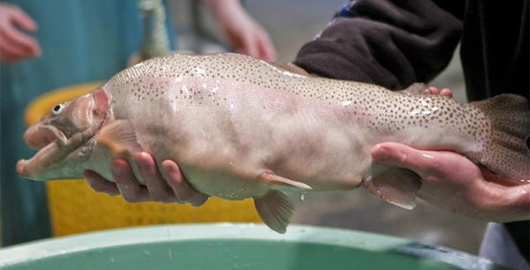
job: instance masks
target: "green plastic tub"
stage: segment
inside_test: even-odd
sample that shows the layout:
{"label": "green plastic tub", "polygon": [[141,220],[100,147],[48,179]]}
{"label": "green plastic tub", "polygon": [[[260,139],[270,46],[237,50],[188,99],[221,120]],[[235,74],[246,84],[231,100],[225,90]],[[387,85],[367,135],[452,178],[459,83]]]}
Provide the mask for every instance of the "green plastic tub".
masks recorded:
{"label": "green plastic tub", "polygon": [[280,235],[261,225],[245,224],[195,224],[197,225],[158,226],[108,231],[34,242],[0,250],[0,269],[60,270],[65,269],[83,270],[122,269],[153,269],[216,270],[235,269],[292,270],[296,269],[305,270],[317,269],[334,270],[349,269],[366,270],[463,269],[505,269],[494,265],[487,260],[478,258],[468,254],[440,247],[427,246],[404,239],[356,231],[300,226],[289,226],[287,234]]}

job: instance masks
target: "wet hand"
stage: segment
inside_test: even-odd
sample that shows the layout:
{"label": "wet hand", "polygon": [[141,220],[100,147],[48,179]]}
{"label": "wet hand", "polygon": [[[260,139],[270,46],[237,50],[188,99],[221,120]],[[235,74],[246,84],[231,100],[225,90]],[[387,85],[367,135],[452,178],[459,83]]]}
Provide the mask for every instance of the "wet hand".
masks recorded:
{"label": "wet hand", "polygon": [[37,41],[33,38],[18,29],[17,26],[26,31],[31,32],[35,32],[38,27],[31,17],[18,7],[7,3],[0,3],[0,61],[11,63],[39,56],[41,55],[41,49]]}
{"label": "wet hand", "polygon": [[396,143],[382,143],[372,148],[372,157],[374,162],[392,167],[404,168],[415,172],[421,179],[421,187],[418,193],[418,197],[434,205],[457,214],[489,221],[500,222],[506,222],[530,219],[530,184],[518,185],[511,184],[508,180],[500,179],[486,169],[482,169],[465,157],[452,152],[438,151],[421,151]]}
{"label": "wet hand", "polygon": [[158,169],[155,161],[152,156],[147,153],[138,153],[134,155],[134,159],[145,182],[145,186],[139,184],[132,171],[131,167],[125,160],[119,159],[115,160],[112,165],[112,172],[115,183],[108,181],[96,173],[91,171],[85,172],[85,176],[91,186],[95,191],[106,193],[112,196],[121,194],[127,202],[142,202],[151,201],[167,203],[173,202],[182,203],[189,203],[195,206],[199,206],[207,202],[208,196],[197,191],[186,181],[177,164],[170,160],[164,160],[160,172]]}

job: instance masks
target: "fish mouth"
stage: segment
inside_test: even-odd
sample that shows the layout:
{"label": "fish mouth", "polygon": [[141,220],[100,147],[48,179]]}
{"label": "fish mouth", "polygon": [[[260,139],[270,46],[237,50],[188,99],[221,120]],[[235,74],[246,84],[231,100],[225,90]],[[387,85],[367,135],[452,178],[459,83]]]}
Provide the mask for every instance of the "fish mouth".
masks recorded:
{"label": "fish mouth", "polygon": [[27,145],[31,148],[35,150],[39,150],[51,144],[52,142],[57,141],[64,144],[67,140],[67,138],[63,131],[56,127],[51,125],[34,125],[27,130],[24,135],[24,140]]}
{"label": "fish mouth", "polygon": [[25,178],[42,181],[49,180],[45,172],[50,170],[51,167],[57,166],[67,159],[69,154],[77,150],[82,145],[83,141],[82,136],[73,136],[69,138],[57,127],[50,125],[37,125],[29,128],[24,135],[24,140],[28,146],[39,151],[32,157],[28,160],[19,160],[16,166],[16,170],[19,176]]}
{"label": "fish mouth", "polygon": [[59,148],[56,142],[53,142],[48,145],[37,152],[33,157],[28,160],[21,159],[17,162],[16,167],[17,174],[21,177],[36,180],[48,180],[43,178],[39,175],[42,170],[48,166],[45,165],[52,164],[52,162],[63,156],[59,156]]}

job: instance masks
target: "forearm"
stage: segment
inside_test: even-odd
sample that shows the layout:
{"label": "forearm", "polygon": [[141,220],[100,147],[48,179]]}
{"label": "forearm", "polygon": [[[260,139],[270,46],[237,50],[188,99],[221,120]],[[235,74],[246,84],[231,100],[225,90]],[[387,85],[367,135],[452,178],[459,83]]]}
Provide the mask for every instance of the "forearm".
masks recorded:
{"label": "forearm", "polygon": [[453,7],[441,6],[433,1],[419,0],[411,1],[367,0],[357,0],[348,10],[350,17],[338,17],[323,32],[319,37],[303,46],[296,59],[295,63],[309,72],[326,77],[374,83],[393,89],[401,89],[417,81],[427,82],[431,79],[447,65],[459,40],[462,25],[460,18],[456,14],[460,12]]}
{"label": "forearm", "polygon": [[234,14],[232,13],[243,11],[243,8],[241,4],[240,0],[204,0],[204,2],[208,8],[212,11],[213,15],[219,20],[221,21],[225,21],[229,16],[233,16]]}

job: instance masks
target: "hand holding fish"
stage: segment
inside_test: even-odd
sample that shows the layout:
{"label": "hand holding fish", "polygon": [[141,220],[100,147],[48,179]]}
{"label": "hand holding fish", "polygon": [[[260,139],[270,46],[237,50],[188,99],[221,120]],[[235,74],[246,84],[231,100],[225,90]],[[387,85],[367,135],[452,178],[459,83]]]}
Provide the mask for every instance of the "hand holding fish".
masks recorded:
{"label": "hand holding fish", "polygon": [[407,169],[415,172],[421,179],[421,186],[417,194],[419,198],[436,206],[454,213],[474,218],[497,222],[507,222],[530,219],[530,184],[518,185],[507,185],[505,180],[499,179],[486,169],[482,169],[465,157],[452,152],[438,151],[422,151],[397,143],[381,143],[374,147],[371,154],[374,162],[389,166]]}
{"label": "hand holding fish", "polygon": [[[416,83],[401,91],[393,92],[376,85],[312,77],[299,70],[271,64],[251,57],[233,54],[197,56],[177,54],[148,60],[122,71],[90,93],[67,102],[56,105],[40,122],[28,128],[23,138],[30,147],[39,150],[31,159],[18,161],[16,170],[20,176],[37,180],[82,178],[86,170],[94,171],[103,178],[117,182],[116,186],[92,184],[96,188],[116,194],[118,190],[129,200],[146,200],[171,201],[172,193],[179,195],[177,186],[187,180],[196,190],[208,195],[230,200],[253,198],[258,213],[269,227],[280,233],[285,232],[295,208],[286,193],[302,194],[309,192],[353,189],[363,184],[372,192],[392,203],[408,209],[414,208],[416,196],[421,187],[428,194],[451,194],[456,191],[461,192],[457,184],[446,192],[443,188],[451,182],[440,175],[419,174],[424,178],[435,177],[447,182],[427,189],[409,169],[392,169],[380,179],[381,168],[372,163],[372,150],[376,145],[391,141],[418,149],[455,152],[469,159],[468,163],[458,159],[441,167],[443,172],[449,168],[463,175],[447,178],[456,179],[474,179],[480,176],[480,170],[467,170],[471,161],[509,179],[530,179],[529,163],[530,157],[526,143],[530,121],[527,99],[520,96],[505,94],[484,101],[462,104],[444,96],[444,89],[437,95],[431,95],[424,84]],[[527,189],[518,181],[521,195]],[[128,184],[135,180],[146,188]],[[479,188],[476,194],[490,194]],[[111,164],[124,170],[111,170]],[[477,207],[490,207],[476,203]],[[437,155],[451,154],[432,152]]]}
{"label": "hand holding fish", "polygon": [[[130,166],[123,160],[115,160],[113,170],[116,183],[111,182],[92,171],[86,171],[85,177],[93,189],[97,192],[105,193],[111,196],[122,195],[125,200],[132,203],[137,202],[153,201],[167,203],[171,202],[188,203],[194,206],[199,206],[205,203],[209,196],[197,191],[188,183],[175,162],[168,160],[164,161],[166,170],[164,174],[148,169],[141,172],[142,176],[146,179],[146,183],[152,183],[151,185],[141,186],[138,181],[131,172]],[[140,168],[152,168],[156,165],[152,157],[145,152],[144,155],[140,155],[136,160]],[[440,89],[431,85],[428,89],[430,94],[452,97],[452,91],[447,88]],[[295,66],[303,72],[304,70]]]}
{"label": "hand holding fish", "polygon": [[112,172],[116,183],[110,182],[98,174],[92,171],[86,171],[85,176],[91,186],[95,191],[105,193],[111,196],[115,196],[121,194],[126,201],[131,202],[138,202],[153,201],[167,203],[173,202],[184,203],[188,203],[194,206],[199,206],[205,203],[209,196],[195,190],[185,179],[176,163],[170,160],[166,160],[162,162],[162,169],[159,171],[156,167],[156,163],[152,156],[144,152],[134,155],[134,160],[140,169],[140,173],[146,184],[145,186],[140,184],[132,172],[128,163],[122,159],[118,159],[113,162]]}
{"label": "hand holding fish", "polygon": [[437,87],[433,86],[429,86],[428,89],[429,93],[435,95],[440,95],[448,97],[452,97],[452,90],[448,88],[442,88],[441,90]]}

